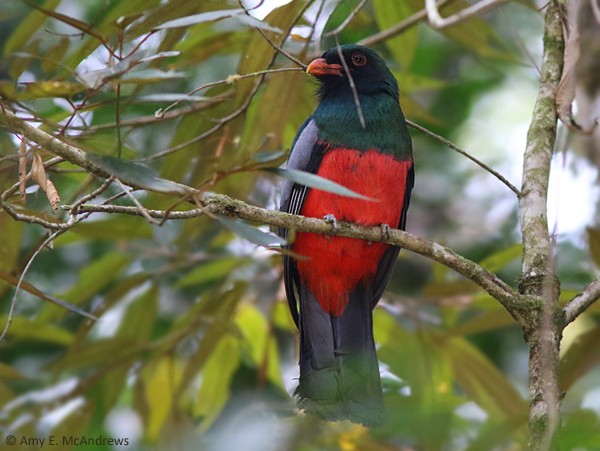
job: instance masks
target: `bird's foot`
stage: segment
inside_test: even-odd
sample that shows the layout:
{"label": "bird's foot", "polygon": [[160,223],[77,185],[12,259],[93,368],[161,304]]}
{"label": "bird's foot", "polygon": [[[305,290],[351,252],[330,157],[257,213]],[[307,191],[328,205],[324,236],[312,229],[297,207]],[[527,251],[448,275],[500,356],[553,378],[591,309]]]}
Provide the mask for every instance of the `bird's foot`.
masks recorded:
{"label": "bird's foot", "polygon": [[384,241],[390,238],[390,228],[388,224],[383,223],[380,225],[381,231],[381,241]]}
{"label": "bird's foot", "polygon": [[323,217],[324,221],[331,224],[332,226],[332,232],[335,236],[339,229],[336,217],[332,214],[328,214]]}

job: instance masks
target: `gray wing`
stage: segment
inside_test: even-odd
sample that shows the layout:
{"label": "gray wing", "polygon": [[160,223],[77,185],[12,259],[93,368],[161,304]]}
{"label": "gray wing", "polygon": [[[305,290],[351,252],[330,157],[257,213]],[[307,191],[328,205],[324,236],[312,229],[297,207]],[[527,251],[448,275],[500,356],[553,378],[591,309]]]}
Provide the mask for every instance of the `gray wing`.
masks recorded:
{"label": "gray wing", "polygon": [[[315,173],[322,157],[322,151],[318,143],[318,129],[312,118],[308,118],[300,129],[293,143],[291,152],[286,168]],[[308,191],[308,187],[284,179],[281,190],[281,198],[280,211],[296,214],[300,214],[305,199]],[[298,327],[298,310],[297,293],[294,287],[300,285],[299,275],[295,260],[285,253],[283,257],[284,273],[284,283],[289,306],[294,321]],[[287,240],[289,231],[283,228],[278,230],[280,236]]]}

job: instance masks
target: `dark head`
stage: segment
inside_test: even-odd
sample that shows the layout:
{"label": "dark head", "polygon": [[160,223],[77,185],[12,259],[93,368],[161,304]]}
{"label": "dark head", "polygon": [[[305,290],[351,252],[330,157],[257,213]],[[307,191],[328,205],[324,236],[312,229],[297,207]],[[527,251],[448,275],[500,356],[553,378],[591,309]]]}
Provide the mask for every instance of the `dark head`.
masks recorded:
{"label": "dark head", "polygon": [[[352,91],[348,77],[348,71],[352,78],[358,93],[366,95],[380,93],[387,94],[398,100],[398,86],[394,77],[381,57],[371,49],[360,45],[351,44],[332,48],[325,52],[321,57],[311,62],[307,69],[307,73],[316,77],[321,83],[319,94],[322,99],[330,94],[334,95]],[[343,58],[343,63],[340,57],[340,53]]]}

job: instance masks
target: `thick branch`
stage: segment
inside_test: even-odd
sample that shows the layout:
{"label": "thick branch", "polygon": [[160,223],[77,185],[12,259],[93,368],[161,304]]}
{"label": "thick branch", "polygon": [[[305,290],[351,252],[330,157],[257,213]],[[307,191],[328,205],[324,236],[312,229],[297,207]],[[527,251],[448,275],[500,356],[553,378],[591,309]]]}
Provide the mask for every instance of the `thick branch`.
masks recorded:
{"label": "thick branch", "polygon": [[557,119],[556,96],[562,72],[564,48],[561,9],[558,0],[550,0],[545,16],[544,47],[538,94],[527,138],[527,144],[524,156],[522,196],[519,203],[523,248],[523,271],[520,281],[520,292],[541,302],[541,310],[530,313],[527,326],[524,330],[530,351],[529,371],[530,413],[529,417],[530,439],[530,449],[544,451],[551,449],[559,422],[560,393],[558,379],[559,346],[563,328],[562,310],[558,307],[559,285],[555,272],[552,255],[552,242],[549,235],[547,219],[547,202],[549,175],[556,135]]}
{"label": "thick branch", "polygon": [[551,255],[551,241],[549,236],[547,220],[547,199],[550,168],[556,136],[557,116],[555,99],[562,72],[564,46],[563,42],[561,18],[559,6],[554,0],[550,2],[546,16],[546,26],[544,38],[544,53],[541,70],[539,91],[527,137],[527,144],[524,157],[522,195],[519,202],[523,243],[523,280],[521,281],[525,288],[539,282],[536,287],[536,294],[526,289],[527,294],[541,295],[542,281],[547,277],[548,261]]}
{"label": "thick branch", "polygon": [[[378,226],[368,227],[346,222],[337,222],[336,235],[362,239],[370,241],[397,245],[411,251],[430,258],[449,267],[477,284],[492,296],[500,301],[509,312],[521,321],[516,293],[503,281],[479,265],[459,255],[449,248],[395,228],[385,232]],[[294,215],[253,206],[220,194],[197,192],[196,200],[202,204],[202,208],[186,211],[177,211],[145,210],[152,218],[169,219],[185,219],[200,216],[206,213],[242,219],[262,224],[293,229],[303,232],[332,233],[332,224],[320,219]],[[78,207],[78,212],[95,212],[116,213],[143,216],[142,212],[136,207],[85,204]]]}

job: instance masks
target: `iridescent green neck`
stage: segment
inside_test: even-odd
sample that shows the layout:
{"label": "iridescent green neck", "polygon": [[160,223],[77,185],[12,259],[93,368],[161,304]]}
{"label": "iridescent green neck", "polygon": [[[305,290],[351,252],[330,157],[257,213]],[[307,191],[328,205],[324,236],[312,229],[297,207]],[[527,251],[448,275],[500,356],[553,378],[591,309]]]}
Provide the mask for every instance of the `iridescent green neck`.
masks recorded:
{"label": "iridescent green neck", "polygon": [[313,117],[319,129],[319,138],[337,146],[359,150],[365,150],[376,149],[384,153],[392,154],[401,160],[412,159],[412,152],[411,141],[403,114],[397,100],[387,94],[381,93],[366,95],[358,95],[366,126],[364,129],[361,125],[358,110],[351,92],[343,96],[338,92],[335,97],[324,95]]}

